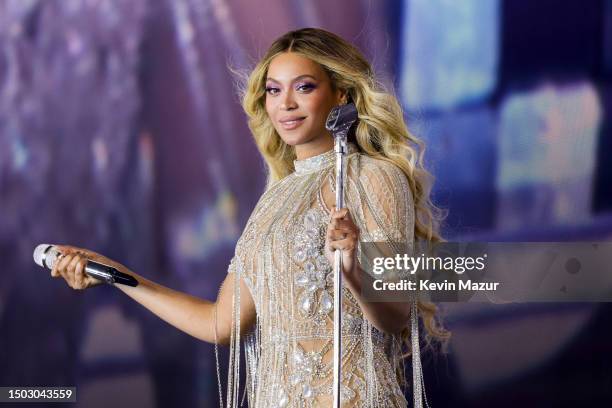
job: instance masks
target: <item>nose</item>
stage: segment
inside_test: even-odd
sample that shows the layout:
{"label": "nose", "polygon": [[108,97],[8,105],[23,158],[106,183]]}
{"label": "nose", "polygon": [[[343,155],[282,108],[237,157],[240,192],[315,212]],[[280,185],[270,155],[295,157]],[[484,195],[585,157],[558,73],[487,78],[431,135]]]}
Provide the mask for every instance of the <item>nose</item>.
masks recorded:
{"label": "nose", "polygon": [[296,108],[297,104],[293,96],[293,92],[290,90],[286,92],[285,92],[282,98],[280,106],[279,106],[281,110],[291,110]]}

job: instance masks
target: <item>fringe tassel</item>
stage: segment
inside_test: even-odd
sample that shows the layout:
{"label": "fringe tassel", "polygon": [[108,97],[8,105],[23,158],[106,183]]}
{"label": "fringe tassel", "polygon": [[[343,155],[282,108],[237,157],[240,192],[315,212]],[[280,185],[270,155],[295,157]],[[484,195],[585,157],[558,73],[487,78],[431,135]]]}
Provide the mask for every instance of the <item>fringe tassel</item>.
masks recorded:
{"label": "fringe tassel", "polygon": [[411,333],[412,355],[413,379],[413,388],[414,408],[423,408],[423,400],[428,408],[429,408],[425,393],[424,381],[422,371],[422,367],[420,355],[419,331],[418,324],[418,313],[417,300],[416,297],[411,304]]}

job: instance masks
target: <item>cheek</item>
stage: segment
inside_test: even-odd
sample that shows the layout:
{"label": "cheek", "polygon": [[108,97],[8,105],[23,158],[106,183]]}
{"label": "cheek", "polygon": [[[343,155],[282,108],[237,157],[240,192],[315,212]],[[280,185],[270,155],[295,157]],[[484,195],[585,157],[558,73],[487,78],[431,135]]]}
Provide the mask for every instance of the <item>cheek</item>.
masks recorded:
{"label": "cheek", "polygon": [[329,98],[323,96],[319,96],[313,98],[308,101],[308,110],[315,121],[319,125],[323,126],[331,109]]}

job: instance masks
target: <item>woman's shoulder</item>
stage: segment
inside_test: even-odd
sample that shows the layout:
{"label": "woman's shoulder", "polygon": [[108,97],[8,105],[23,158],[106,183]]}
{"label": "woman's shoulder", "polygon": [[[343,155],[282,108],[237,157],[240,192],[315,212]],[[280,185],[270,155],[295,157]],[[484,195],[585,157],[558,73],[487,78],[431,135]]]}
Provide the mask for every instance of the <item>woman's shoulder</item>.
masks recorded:
{"label": "woman's shoulder", "polygon": [[382,158],[372,156],[362,152],[359,152],[356,156],[356,168],[359,178],[368,178],[372,177],[381,178],[389,177],[401,180],[407,179],[403,170],[396,164],[389,160]]}
{"label": "woman's shoulder", "polygon": [[288,185],[290,185],[295,182],[295,173],[291,173],[277,180],[269,181],[261,195],[259,200],[264,200],[271,196],[276,196],[282,191],[286,189]]}

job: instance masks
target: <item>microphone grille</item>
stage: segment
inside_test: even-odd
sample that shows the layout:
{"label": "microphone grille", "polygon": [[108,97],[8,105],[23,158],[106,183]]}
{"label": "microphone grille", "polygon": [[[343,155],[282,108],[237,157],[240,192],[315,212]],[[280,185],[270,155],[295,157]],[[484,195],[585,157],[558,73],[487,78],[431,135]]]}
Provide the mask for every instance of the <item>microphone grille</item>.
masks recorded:
{"label": "microphone grille", "polygon": [[35,249],[33,254],[34,262],[40,266],[45,267],[45,266],[50,269],[52,268],[56,259],[58,255],[57,251],[53,250],[53,246],[49,244],[39,244]]}

